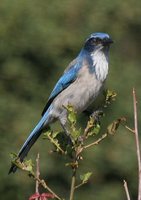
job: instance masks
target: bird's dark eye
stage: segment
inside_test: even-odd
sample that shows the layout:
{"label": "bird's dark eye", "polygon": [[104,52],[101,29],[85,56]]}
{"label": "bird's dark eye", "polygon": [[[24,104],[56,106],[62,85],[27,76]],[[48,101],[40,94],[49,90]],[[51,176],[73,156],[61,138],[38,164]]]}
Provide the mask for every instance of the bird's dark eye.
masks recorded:
{"label": "bird's dark eye", "polygon": [[91,38],[90,41],[91,45],[99,45],[97,44],[101,43],[101,39],[99,38]]}

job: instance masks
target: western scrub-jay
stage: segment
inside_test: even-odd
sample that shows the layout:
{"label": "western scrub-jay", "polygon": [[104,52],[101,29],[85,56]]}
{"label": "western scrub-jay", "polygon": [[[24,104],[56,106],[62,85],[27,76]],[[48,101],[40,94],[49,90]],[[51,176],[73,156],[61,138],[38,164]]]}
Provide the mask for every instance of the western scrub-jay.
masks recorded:
{"label": "western scrub-jay", "polygon": [[[92,33],[86,40],[84,46],[81,50],[77,57],[72,61],[66,69],[63,74],[58,81],[54,88],[42,113],[42,117],[25,142],[19,152],[18,156],[21,162],[22,162],[32,146],[36,141],[41,134],[49,125],[51,123],[57,120],[59,120],[62,126],[67,132],[66,128],[67,116],[67,110],[63,107],[71,104],[78,113],[85,111],[95,100],[97,96],[101,93],[104,83],[108,73],[108,56],[110,44],[113,42],[109,35],[105,33]],[[17,168],[13,163],[10,169],[9,173],[16,171]]]}

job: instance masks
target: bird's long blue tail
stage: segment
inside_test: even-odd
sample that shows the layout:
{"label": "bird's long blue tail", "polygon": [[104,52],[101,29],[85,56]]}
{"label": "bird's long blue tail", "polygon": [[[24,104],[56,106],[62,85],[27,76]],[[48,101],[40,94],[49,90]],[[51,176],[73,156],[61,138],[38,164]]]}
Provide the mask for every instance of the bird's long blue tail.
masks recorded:
{"label": "bird's long blue tail", "polygon": [[[39,122],[30,134],[29,136],[23,145],[19,152],[18,156],[21,162],[23,162],[24,159],[27,155],[29,151],[32,146],[36,141],[41,134],[42,133],[45,121],[47,121],[47,120],[44,115]],[[13,164],[12,165],[9,171],[9,175],[11,172],[15,173],[17,169],[17,166]]]}

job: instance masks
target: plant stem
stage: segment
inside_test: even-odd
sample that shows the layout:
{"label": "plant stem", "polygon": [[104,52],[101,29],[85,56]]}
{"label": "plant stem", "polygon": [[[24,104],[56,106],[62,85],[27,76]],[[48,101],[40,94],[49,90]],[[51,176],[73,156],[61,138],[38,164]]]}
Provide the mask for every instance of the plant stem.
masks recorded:
{"label": "plant stem", "polygon": [[124,187],[126,194],[127,200],[130,200],[130,197],[127,183],[124,179],[123,181],[124,185]]}
{"label": "plant stem", "polygon": [[73,200],[74,198],[75,185],[76,179],[76,167],[74,167],[72,177],[71,185],[70,198],[69,200]]}
{"label": "plant stem", "polygon": [[126,125],[123,126],[132,133],[135,134],[135,130],[132,129]]}
{"label": "plant stem", "polygon": [[106,133],[104,134],[103,134],[101,138],[100,138],[94,142],[83,147],[85,149],[90,147],[94,145],[98,145],[101,141],[107,137],[109,135]]}
{"label": "plant stem", "polygon": [[[39,162],[39,153],[37,154],[36,163],[36,176],[39,180],[40,173]],[[35,189],[36,193],[39,193],[39,183],[37,179],[36,182],[36,188]],[[35,199],[38,200],[38,198]]]}
{"label": "plant stem", "polygon": [[82,183],[84,182],[80,183],[79,185],[75,186],[75,189],[77,189],[87,183],[87,182]]}
{"label": "plant stem", "polygon": [[137,102],[135,89],[133,87],[133,98],[134,114],[134,120],[135,136],[136,148],[137,152],[138,168],[138,200],[141,200],[141,157],[140,152],[139,139],[138,128],[138,124],[137,109]]}

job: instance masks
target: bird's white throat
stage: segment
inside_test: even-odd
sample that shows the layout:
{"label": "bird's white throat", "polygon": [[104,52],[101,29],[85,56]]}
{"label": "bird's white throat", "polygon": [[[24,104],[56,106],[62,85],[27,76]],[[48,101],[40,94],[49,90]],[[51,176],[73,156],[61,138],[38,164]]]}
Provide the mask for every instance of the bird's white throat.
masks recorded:
{"label": "bird's white throat", "polygon": [[108,72],[108,55],[104,55],[106,54],[102,51],[96,51],[91,53],[91,57],[93,62],[93,66],[95,67],[95,71],[97,79],[101,81],[104,81],[106,79]]}

